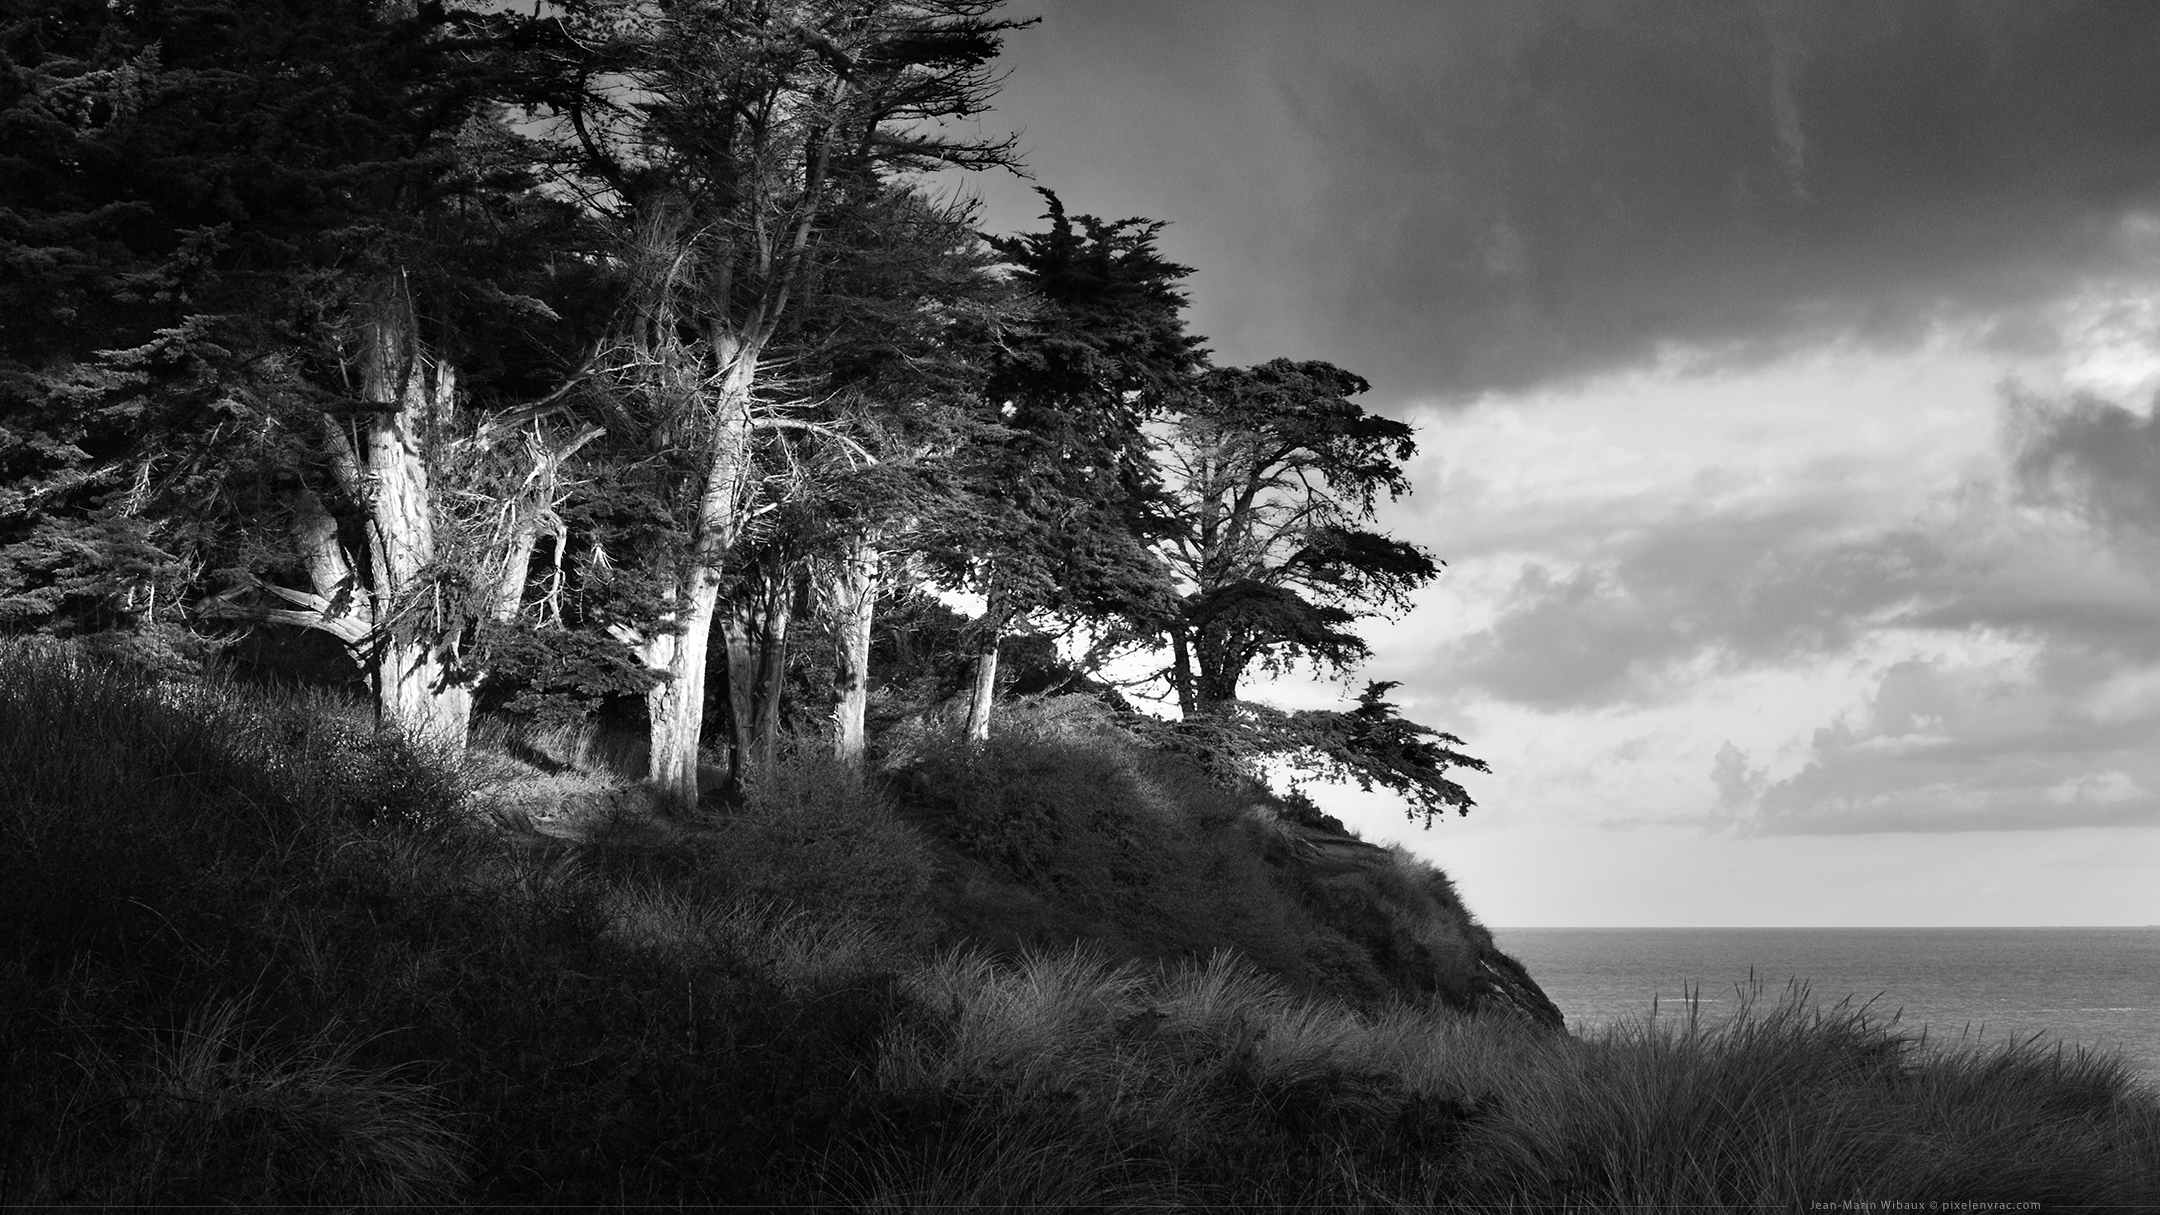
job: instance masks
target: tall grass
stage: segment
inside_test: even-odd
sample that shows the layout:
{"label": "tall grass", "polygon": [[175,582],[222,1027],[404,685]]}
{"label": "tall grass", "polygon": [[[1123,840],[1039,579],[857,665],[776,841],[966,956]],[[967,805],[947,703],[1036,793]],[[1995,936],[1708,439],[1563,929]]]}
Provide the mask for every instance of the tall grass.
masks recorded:
{"label": "tall grass", "polygon": [[[1013,1145],[1026,1140],[1061,1161],[1086,1144],[1086,1166],[1072,1175],[1106,1179],[1093,1201],[1148,1205],[1269,1203],[1448,1209],[1807,1209],[1811,1204],[1883,1200],[2137,1206],[2160,1197],[2160,1113],[2117,1058],[2029,1044],[1934,1049],[1847,1002],[1822,1008],[1800,987],[1767,1001],[1759,990],[1736,1017],[1711,1027],[1692,1017],[1619,1026],[1583,1040],[1527,1035],[1513,1021],[1399,1007],[1376,1016],[1299,998],[1227,955],[1146,975],[1081,951],[1002,963],[951,954],[910,979],[928,1015],[889,1036],[880,1055],[879,1085],[929,1106],[964,1094],[962,1130],[908,1156],[889,1145],[864,1174],[876,1180],[865,1205],[906,1209],[950,1192],[951,1178],[1013,1169]],[[1090,1199],[1068,1191],[1059,1201],[1083,1207]]]}
{"label": "tall grass", "polygon": [[[1020,737],[965,760],[926,743],[901,807],[881,787],[804,753],[759,776],[743,809],[667,837],[556,839],[506,828],[467,795],[512,779],[515,756],[481,754],[478,777],[371,730],[364,709],[330,698],[125,675],[58,648],[0,647],[0,1205],[258,1204],[344,1208],[403,1203],[828,1206],[850,1209],[1798,1209],[1817,1202],[1961,1200],[2131,1206],[2160,1194],[2160,1105],[2111,1057],[2018,1044],[1927,1043],[1854,1006],[1758,993],[1727,1023],[1671,1016],[1577,1039],[1450,1006],[1444,983],[1328,986],[1324,958],[1363,959],[1424,943],[1439,958],[1474,921],[1418,928],[1452,894],[1442,878],[1384,857],[1314,879],[1227,794],[1098,738]],[[984,931],[986,907],[1033,906],[1032,932]],[[969,841],[987,834],[1035,858],[1025,874]],[[1237,915],[1289,934],[1273,944]]]}
{"label": "tall grass", "polygon": [[105,666],[63,647],[16,643],[0,651],[0,953],[8,1156],[1,1200],[90,1204],[234,1199],[258,1202],[415,1202],[453,1192],[462,1179],[463,1147],[434,1088],[402,1066],[370,1063],[330,1016],[301,1014],[303,987],[278,985],[279,1000],[258,1000],[287,953],[303,977],[328,928],[299,907],[296,884],[334,872],[339,833],[322,828],[419,832],[448,812],[459,792],[455,774],[395,739],[377,735],[350,706],[301,694],[249,707],[229,684],[170,680]]}
{"label": "tall grass", "polygon": [[77,1123],[75,1150],[53,1163],[97,1166],[66,1179],[71,1196],[105,1203],[204,1202],[280,1203],[300,1199],[337,1205],[410,1205],[445,1196],[463,1182],[464,1145],[431,1085],[350,1063],[355,1046],[325,1030],[297,1042],[277,1043],[252,1023],[247,1005],[227,999],[195,1010],[181,1026],[165,1031],[143,1030],[127,1035],[113,1053],[100,1038],[85,1042],[78,1058],[91,1080],[64,1116]]}

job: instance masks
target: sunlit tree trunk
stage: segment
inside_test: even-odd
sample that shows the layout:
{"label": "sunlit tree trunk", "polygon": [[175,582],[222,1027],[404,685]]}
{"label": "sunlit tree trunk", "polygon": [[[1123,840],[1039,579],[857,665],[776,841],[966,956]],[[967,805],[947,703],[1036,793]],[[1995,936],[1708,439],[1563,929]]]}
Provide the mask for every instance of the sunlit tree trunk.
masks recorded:
{"label": "sunlit tree trunk", "polygon": [[365,467],[363,497],[367,505],[377,618],[369,652],[381,720],[415,738],[461,750],[465,745],[471,709],[470,689],[457,668],[456,643],[463,624],[421,583],[435,560],[436,550],[428,457],[435,431],[447,425],[455,403],[456,377],[451,364],[426,360],[412,331],[412,318],[402,299],[383,300],[362,326],[361,374],[364,399],[376,407],[363,417],[360,442]]}
{"label": "sunlit tree trunk", "polygon": [[[431,465],[455,421],[457,377],[451,364],[426,357],[396,287],[389,287],[357,327],[359,342],[352,364],[366,411],[324,419],[321,437],[341,497],[359,507],[360,517],[342,529],[316,491],[301,481],[287,492],[295,541],[309,589],[259,584],[286,607],[231,609],[237,614],[327,631],[342,642],[371,683],[382,723],[455,750],[465,746],[474,684],[481,676],[458,652],[470,613],[434,582],[452,572],[436,569],[440,487],[431,482]],[[476,567],[455,572],[458,583],[470,579],[486,589],[483,613],[501,622],[519,612],[539,532],[548,530],[559,491],[555,474],[561,462],[604,431],[589,425],[555,446],[529,445],[534,461],[506,534],[498,535]]]}
{"label": "sunlit tree trunk", "polygon": [[845,765],[860,768],[866,751],[865,718],[869,688],[870,647],[878,585],[880,553],[874,533],[849,535],[832,566],[825,597],[832,613],[835,649],[834,694],[832,738],[834,756]]}
{"label": "sunlit tree trunk", "polygon": [[706,662],[717,597],[717,585],[705,591],[693,579],[670,623],[679,625],[681,632],[659,632],[642,647],[646,664],[664,677],[646,693],[650,724],[648,780],[674,805],[684,809],[696,806],[698,791],[697,755],[703,720]]}
{"label": "sunlit tree trunk", "polygon": [[978,742],[988,740],[995,693],[998,665],[997,629],[993,628],[987,640],[982,642],[975,658],[974,683],[967,724],[967,737]]}
{"label": "sunlit tree trunk", "polygon": [[665,681],[647,695],[651,734],[649,779],[660,797],[682,810],[694,807],[698,800],[698,748],[703,729],[706,661],[717,610],[723,564],[742,529],[743,478],[747,467],[750,426],[750,398],[759,358],[755,350],[717,342],[723,374],[714,396],[718,417],[702,480],[685,566],[675,574],[674,611],[660,623],[680,628],[671,638],[662,633],[647,643],[646,661]]}
{"label": "sunlit tree trunk", "polygon": [[[513,620],[521,611],[539,541],[544,535],[552,538],[552,556],[558,596],[567,527],[555,511],[567,492],[563,484],[563,466],[581,449],[607,432],[603,427],[590,423],[552,442],[543,437],[536,423],[532,431],[522,436],[526,460],[521,488],[502,506],[509,511],[509,533],[498,541],[500,551],[489,612],[495,621]],[[489,442],[483,434],[483,448]]]}
{"label": "sunlit tree trunk", "polygon": [[519,614],[530,577],[530,568],[541,530],[538,517],[528,517],[521,513],[510,536],[489,607],[490,618],[500,622],[511,621]]}

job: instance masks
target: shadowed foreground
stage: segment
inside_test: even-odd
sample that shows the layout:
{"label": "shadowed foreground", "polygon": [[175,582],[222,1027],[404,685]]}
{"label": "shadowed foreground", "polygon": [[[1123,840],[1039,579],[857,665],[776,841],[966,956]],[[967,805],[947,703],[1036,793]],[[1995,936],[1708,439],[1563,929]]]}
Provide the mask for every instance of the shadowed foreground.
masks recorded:
{"label": "shadowed foreground", "polygon": [[545,772],[508,730],[458,772],[372,731],[345,702],[124,675],[50,647],[0,652],[0,1205],[243,1203],[822,1204],[864,1210],[1028,1207],[1792,1207],[1849,1200],[2134,1205],[2160,1196],[2160,1105],[2111,1057],[2050,1049],[1924,1045],[1862,1010],[1787,993],[1716,1027],[1681,1019],[1575,1039],[1546,1027],[1549,1008],[1430,869],[1225,790],[1052,704],[976,753],[931,731],[892,742],[888,777],[865,783],[807,756],[766,774],[743,810],[691,824],[645,820],[634,788],[571,746]]}

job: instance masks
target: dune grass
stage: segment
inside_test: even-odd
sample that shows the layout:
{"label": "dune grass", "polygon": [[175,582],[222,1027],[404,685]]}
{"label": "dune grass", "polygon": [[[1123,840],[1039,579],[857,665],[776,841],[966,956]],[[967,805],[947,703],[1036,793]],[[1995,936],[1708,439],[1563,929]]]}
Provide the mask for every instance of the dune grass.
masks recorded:
{"label": "dune grass", "polygon": [[[2113,1057],[2037,1046],[1921,1042],[1863,1008],[1765,992],[1717,1025],[1684,1014],[1574,1038],[1449,1005],[1444,974],[1422,991],[1389,978],[1375,958],[1418,944],[1440,957],[1475,921],[1435,920],[1453,890],[1397,858],[1318,878],[1268,860],[1283,842],[1228,794],[1103,738],[1024,732],[973,757],[926,740],[894,795],[804,752],[761,777],[743,810],[669,835],[560,838],[508,828],[471,795],[514,780],[514,757],[485,751],[461,770],[371,730],[362,710],[333,698],[132,675],[55,647],[0,647],[0,1206],[256,1203],[353,1209],[384,1204],[799,1205],[875,1211],[1093,1209],[1789,1209],[1847,1201],[1973,1201],[2131,1207],[2160,1195],[2160,1104]],[[548,775],[575,797],[616,780],[589,758]],[[990,907],[1034,917],[992,931]]]}

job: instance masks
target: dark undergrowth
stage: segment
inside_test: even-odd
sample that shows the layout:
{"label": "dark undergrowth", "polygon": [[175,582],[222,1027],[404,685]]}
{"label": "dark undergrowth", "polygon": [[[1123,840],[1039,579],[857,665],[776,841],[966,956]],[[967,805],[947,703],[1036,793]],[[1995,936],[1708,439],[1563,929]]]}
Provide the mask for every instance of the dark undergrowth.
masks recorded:
{"label": "dark undergrowth", "polygon": [[1009,954],[1089,944],[1118,959],[1166,962],[1229,947],[1300,994],[1329,997],[1365,1009],[1431,999],[1468,1012],[1481,1003],[1475,959],[1493,948],[1490,934],[1469,915],[1442,873],[1400,852],[1356,847],[1343,859],[1301,855],[1331,832],[1302,831],[1263,788],[1225,788],[1177,758],[1133,746],[1091,702],[1075,697],[1013,708],[995,738],[974,747],[946,734],[911,740],[894,762],[900,811],[940,852],[936,898],[950,939]]}
{"label": "dark undergrowth", "polygon": [[[2134,1206],[2160,1196],[2160,1107],[2114,1058],[2071,1051],[1922,1046],[1861,1010],[1786,993],[1715,1026],[1680,1019],[1577,1040],[1475,1003],[1477,928],[1439,875],[1377,850],[1283,860],[1311,844],[1244,798],[1050,711],[975,755],[933,736],[911,741],[891,783],[867,783],[804,754],[765,775],[746,808],[688,831],[585,830],[576,840],[508,828],[470,796],[483,778],[500,792],[521,769],[499,752],[457,770],[372,731],[350,703],[127,674],[54,647],[14,646],[0,664],[0,1206],[171,1204],[809,1205],[864,1210],[1071,1208],[1738,1209],[1862,1201]],[[616,788],[604,774],[528,771],[559,802]]]}

